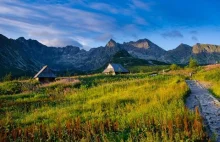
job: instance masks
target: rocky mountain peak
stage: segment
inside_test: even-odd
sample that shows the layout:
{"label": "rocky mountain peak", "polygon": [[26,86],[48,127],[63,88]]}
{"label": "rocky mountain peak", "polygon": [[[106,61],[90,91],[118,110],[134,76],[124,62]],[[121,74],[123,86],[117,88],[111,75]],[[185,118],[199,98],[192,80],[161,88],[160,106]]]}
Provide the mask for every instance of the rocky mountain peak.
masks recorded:
{"label": "rocky mountain peak", "polygon": [[140,43],[145,42],[149,42],[147,43],[151,42],[151,41],[145,38],[144,39],[140,39],[135,42],[139,42]]}
{"label": "rocky mountain peak", "polygon": [[0,38],[3,39],[8,39],[8,38],[1,34],[0,33]]}
{"label": "rocky mountain peak", "polygon": [[207,44],[203,44],[197,43],[197,44],[193,46],[193,53],[197,54],[202,53],[220,53],[220,46],[216,45]]}
{"label": "rocky mountain peak", "polygon": [[191,49],[192,47],[186,44],[182,43],[175,49]]}
{"label": "rocky mountain peak", "polygon": [[147,39],[141,39],[135,42],[129,42],[134,46],[140,48],[146,48],[146,49],[150,47],[151,42]]}
{"label": "rocky mountain peak", "polygon": [[17,40],[22,42],[27,40],[23,37],[19,37]]}
{"label": "rocky mountain peak", "polygon": [[[2,44],[8,40],[8,38],[1,34],[0,35],[0,41],[1,43]],[[3,45],[0,46],[1,47]]]}
{"label": "rocky mountain peak", "polygon": [[181,56],[187,54],[191,54],[192,50],[192,47],[186,44],[182,43],[180,45],[174,49],[168,51],[170,55],[175,56]]}
{"label": "rocky mountain peak", "polygon": [[112,39],[110,39],[108,43],[107,42],[106,47],[114,47],[118,44]]}

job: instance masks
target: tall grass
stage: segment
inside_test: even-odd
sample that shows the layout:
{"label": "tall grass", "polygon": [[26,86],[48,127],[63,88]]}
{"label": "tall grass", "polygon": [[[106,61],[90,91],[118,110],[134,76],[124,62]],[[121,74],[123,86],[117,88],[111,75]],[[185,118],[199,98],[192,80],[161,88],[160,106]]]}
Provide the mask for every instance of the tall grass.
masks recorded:
{"label": "tall grass", "polygon": [[66,87],[56,90],[56,87],[48,91],[43,90],[26,95],[22,94],[9,96],[0,96],[1,107],[0,110],[0,141],[7,140],[12,140],[24,141],[28,139],[30,141],[58,141],[62,140],[71,141],[144,141],[174,141],[189,140],[193,141],[198,140],[206,140],[208,139],[203,127],[201,118],[198,111],[192,112],[185,108],[184,99],[189,89],[183,79],[177,76],[160,76],[150,77],[146,74],[140,74],[136,75],[103,76],[101,75],[81,78],[81,88],[70,87]]}
{"label": "tall grass", "polygon": [[155,72],[159,72],[160,71],[169,69],[169,65],[153,65],[151,66],[133,66],[129,68],[129,71],[133,73],[140,73]]}
{"label": "tall grass", "polygon": [[206,70],[204,69],[197,73],[194,78],[201,81],[205,81],[211,83],[210,87],[210,91],[217,97],[220,98],[220,68],[212,68],[214,69]]}
{"label": "tall grass", "polygon": [[17,94],[22,92],[31,91],[35,90],[39,84],[39,82],[35,80],[19,81],[15,81],[15,80],[13,81],[8,81],[1,83],[0,84],[0,95],[10,95]]}

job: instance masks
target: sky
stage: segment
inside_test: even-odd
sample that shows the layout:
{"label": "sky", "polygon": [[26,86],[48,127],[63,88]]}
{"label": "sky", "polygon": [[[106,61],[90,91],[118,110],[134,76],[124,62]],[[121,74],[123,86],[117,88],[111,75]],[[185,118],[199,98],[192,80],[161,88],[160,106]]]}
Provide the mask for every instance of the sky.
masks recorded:
{"label": "sky", "polygon": [[134,41],[145,38],[150,40],[159,46],[166,50],[175,49],[179,44],[184,43],[192,46],[197,43],[207,43],[220,45],[220,0],[110,0],[27,0],[0,0],[0,33],[10,38],[16,39],[19,37],[24,37],[27,39],[35,39],[48,46],[63,47],[70,45],[77,46],[87,50],[94,47],[105,46],[108,41],[112,38],[119,43]]}

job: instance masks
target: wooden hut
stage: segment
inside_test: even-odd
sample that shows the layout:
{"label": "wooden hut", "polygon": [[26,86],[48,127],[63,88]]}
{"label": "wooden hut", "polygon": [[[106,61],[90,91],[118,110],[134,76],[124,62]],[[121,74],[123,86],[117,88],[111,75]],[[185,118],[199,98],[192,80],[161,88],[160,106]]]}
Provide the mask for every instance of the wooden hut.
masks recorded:
{"label": "wooden hut", "polygon": [[125,74],[130,72],[121,65],[121,64],[110,63],[107,67],[103,72],[105,74],[109,74],[113,75],[120,74]]}
{"label": "wooden hut", "polygon": [[56,81],[55,80],[56,76],[53,72],[48,66],[44,66],[34,77],[35,79],[43,83],[48,82]]}

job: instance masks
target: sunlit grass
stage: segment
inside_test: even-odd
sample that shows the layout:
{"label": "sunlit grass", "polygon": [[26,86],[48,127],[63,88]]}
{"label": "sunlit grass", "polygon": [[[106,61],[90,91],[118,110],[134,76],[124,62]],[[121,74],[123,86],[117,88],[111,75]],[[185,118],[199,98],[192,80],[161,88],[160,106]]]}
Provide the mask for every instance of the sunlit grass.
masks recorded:
{"label": "sunlit grass", "polygon": [[210,83],[209,88],[212,93],[217,97],[220,98],[220,68],[213,68],[209,70],[204,69],[197,73],[194,78],[200,81],[205,81],[209,83]]}
{"label": "sunlit grass", "polygon": [[[202,140],[207,139],[203,129],[201,117],[197,114],[186,109],[184,103],[184,99],[189,90],[183,78],[178,76],[159,75],[151,78],[148,74],[129,75],[107,76],[99,75],[80,78],[81,82],[81,87],[68,84],[60,85],[51,87],[51,85],[41,88],[30,94],[20,94],[9,96],[0,96],[0,101],[2,105],[0,109],[0,137],[5,138],[6,128],[8,134],[12,139],[29,138],[28,133],[26,136],[26,131],[34,135],[33,139],[38,140],[38,136],[44,140],[48,140],[71,139],[77,141],[83,140],[90,141],[122,141],[159,141]],[[22,135],[19,135],[20,129],[22,129]]]}

